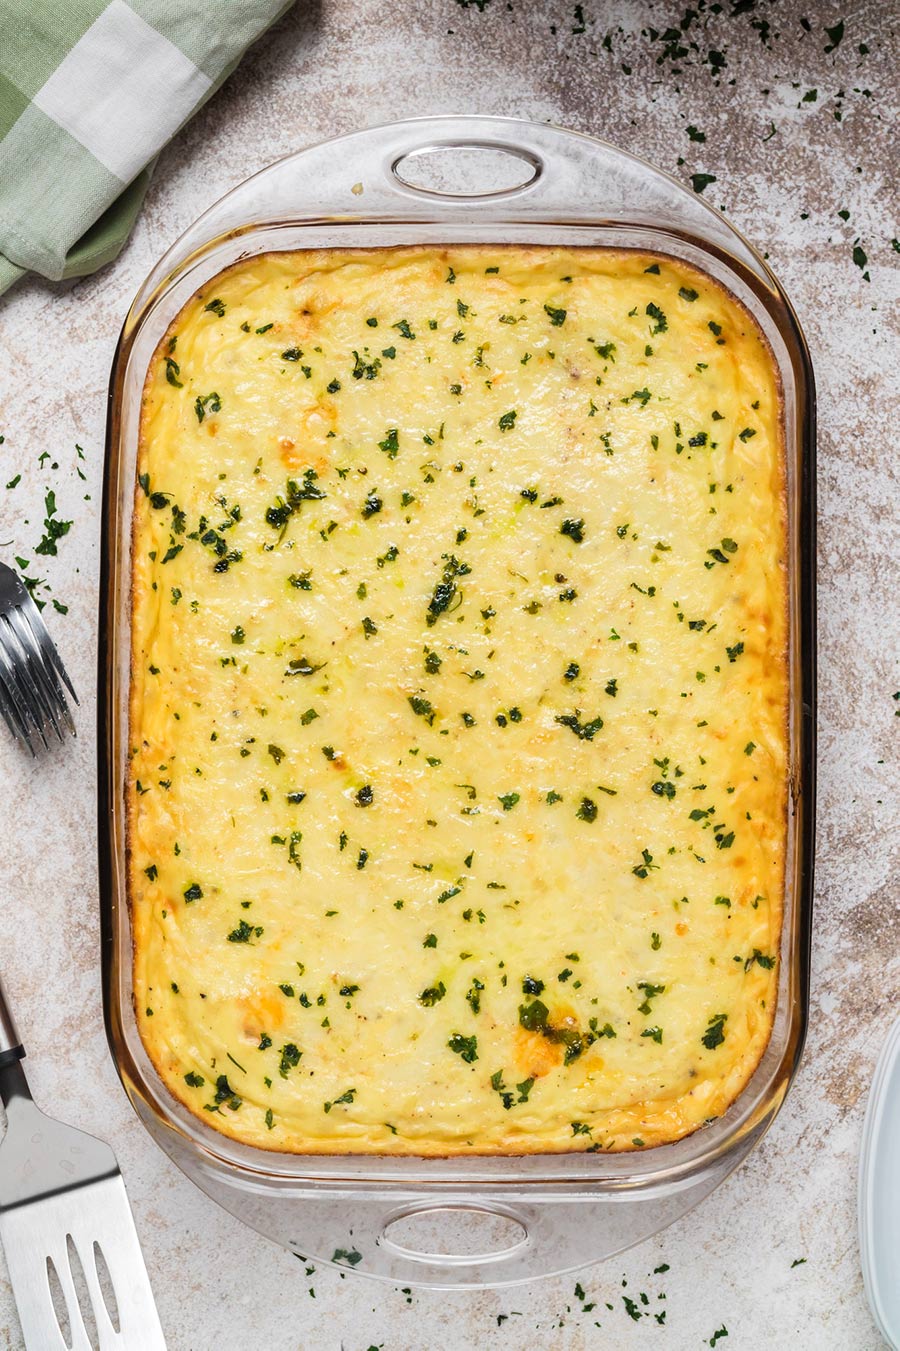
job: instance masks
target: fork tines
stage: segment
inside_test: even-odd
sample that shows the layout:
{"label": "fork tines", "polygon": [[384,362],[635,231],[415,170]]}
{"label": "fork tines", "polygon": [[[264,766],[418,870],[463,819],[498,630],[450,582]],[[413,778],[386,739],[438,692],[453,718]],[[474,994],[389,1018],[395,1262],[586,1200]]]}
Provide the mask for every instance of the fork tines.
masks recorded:
{"label": "fork tines", "polygon": [[0,562],[0,713],[15,737],[27,744],[34,756],[38,741],[47,747],[47,733],[54,733],[62,741],[64,728],[75,734],[65,691],[69,693],[77,706],[78,700],[68,676],[34,601],[18,574]]}

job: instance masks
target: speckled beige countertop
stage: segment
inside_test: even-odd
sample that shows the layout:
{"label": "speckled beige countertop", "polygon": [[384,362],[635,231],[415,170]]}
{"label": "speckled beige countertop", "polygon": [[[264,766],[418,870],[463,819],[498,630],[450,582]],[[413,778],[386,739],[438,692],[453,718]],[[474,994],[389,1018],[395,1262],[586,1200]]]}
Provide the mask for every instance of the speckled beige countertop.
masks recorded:
{"label": "speckled beige countertop", "polygon": [[[797,1347],[818,1351],[873,1351],[882,1344],[865,1305],[856,1238],[856,1171],[863,1112],[874,1062],[900,1004],[900,903],[895,870],[900,821],[897,803],[897,460],[891,398],[896,399],[897,221],[890,215],[896,179],[897,4],[742,0],[660,3],[541,0],[300,1],[162,156],[134,236],[117,264],[77,285],[19,284],[0,305],[0,539],[4,557],[20,555],[66,613],[45,612],[82,696],[78,740],[33,765],[0,734],[0,890],[4,973],[30,1050],[29,1069],[36,1097],[50,1111],[112,1141],[124,1169],[171,1351],[443,1351],[482,1347],[685,1351],[715,1343],[723,1351]],[[379,121],[438,111],[489,112],[549,120],[603,136],[679,176],[710,175],[704,194],[765,250],[794,303],[811,345],[819,389],[820,799],[811,1029],[804,1061],[790,1098],[760,1149],[699,1210],[626,1255],[573,1276],[480,1296],[405,1292],[321,1267],[313,1272],[215,1207],[156,1148],[130,1111],[108,1055],[101,1015],[95,846],[94,700],[99,506],[107,377],[121,317],[150,264],[200,211],[256,168],[309,142]],[[69,529],[54,556],[36,555],[50,489]],[[0,1346],[22,1347],[13,1300],[0,1262]]]}

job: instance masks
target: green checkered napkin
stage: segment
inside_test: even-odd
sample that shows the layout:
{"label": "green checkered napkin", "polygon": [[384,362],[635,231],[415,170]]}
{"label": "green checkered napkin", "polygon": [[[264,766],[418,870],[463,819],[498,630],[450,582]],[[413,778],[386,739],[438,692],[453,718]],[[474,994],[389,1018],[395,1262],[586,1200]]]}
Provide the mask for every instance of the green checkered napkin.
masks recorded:
{"label": "green checkered napkin", "polygon": [[29,270],[53,280],[89,274],[117,255],[135,221],[159,151],[236,66],[246,48],[290,5],[290,0],[69,0],[0,0],[0,295]]}

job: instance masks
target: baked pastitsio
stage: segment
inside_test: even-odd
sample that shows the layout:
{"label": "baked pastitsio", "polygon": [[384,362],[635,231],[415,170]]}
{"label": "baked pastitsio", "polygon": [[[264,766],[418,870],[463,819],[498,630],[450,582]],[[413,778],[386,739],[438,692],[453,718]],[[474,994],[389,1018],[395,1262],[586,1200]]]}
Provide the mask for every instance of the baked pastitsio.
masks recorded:
{"label": "baked pastitsio", "polygon": [[726,1110],[747,1082],[768,1041],[776,998],[786,828],[787,694],[784,463],[779,384],[771,352],[748,312],[712,278],[668,256],[600,249],[464,246],[282,253],[249,258],[213,279],[181,311],[151,363],[144,393],[133,547],[133,657],[128,805],[135,1000],[143,1042],[170,1091],[208,1124],[245,1143],[282,1151],[443,1155],[627,1149],[673,1141]]}

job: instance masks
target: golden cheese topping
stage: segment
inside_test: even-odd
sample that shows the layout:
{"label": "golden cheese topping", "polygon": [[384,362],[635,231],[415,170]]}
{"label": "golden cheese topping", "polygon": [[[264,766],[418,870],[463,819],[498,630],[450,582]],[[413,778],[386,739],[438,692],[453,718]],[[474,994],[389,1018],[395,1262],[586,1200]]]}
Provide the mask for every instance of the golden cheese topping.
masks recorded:
{"label": "golden cheese topping", "polygon": [[746,1083],[767,1044],[775,1007],[785,851],[787,666],[783,441],[778,380],[770,350],[747,312],[711,278],[667,256],[598,249],[456,246],[286,253],[250,258],[217,277],[184,307],[151,364],[145,390],[134,535],[131,754],[127,785],[135,999],[142,1039],[168,1089],[209,1125],[250,1144],[283,1151],[443,1154],[637,1149],[674,1140],[724,1112]]}

